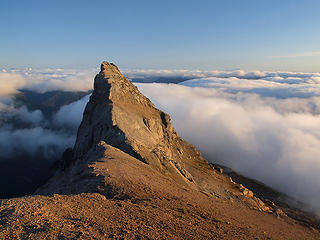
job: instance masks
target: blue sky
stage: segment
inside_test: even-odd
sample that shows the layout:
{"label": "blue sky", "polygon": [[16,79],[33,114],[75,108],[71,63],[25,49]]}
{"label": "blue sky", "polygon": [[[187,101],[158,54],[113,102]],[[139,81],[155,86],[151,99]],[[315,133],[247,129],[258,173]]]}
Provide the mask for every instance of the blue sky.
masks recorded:
{"label": "blue sky", "polygon": [[320,72],[320,1],[316,0],[229,0],[165,1],[142,0],[130,1],[119,0],[107,1],[44,1],[14,1],[0,0],[0,67],[51,67],[80,68],[95,67],[103,60],[113,61],[123,68],[188,69],[218,69],[225,70],[239,68],[246,70],[275,70]]}

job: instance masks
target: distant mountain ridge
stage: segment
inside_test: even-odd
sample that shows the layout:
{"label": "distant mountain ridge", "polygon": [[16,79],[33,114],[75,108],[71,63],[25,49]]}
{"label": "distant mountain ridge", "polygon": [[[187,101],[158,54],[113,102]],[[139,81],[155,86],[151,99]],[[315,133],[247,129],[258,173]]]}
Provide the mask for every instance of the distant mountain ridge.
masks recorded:
{"label": "distant mountain ridge", "polygon": [[16,94],[15,98],[16,104],[21,105],[25,105],[30,111],[37,110],[41,110],[45,117],[49,118],[63,106],[79,100],[83,97],[91,93],[93,91],[84,91],[76,92],[56,90],[57,91],[50,91],[42,93],[30,90],[20,89],[20,93]]}

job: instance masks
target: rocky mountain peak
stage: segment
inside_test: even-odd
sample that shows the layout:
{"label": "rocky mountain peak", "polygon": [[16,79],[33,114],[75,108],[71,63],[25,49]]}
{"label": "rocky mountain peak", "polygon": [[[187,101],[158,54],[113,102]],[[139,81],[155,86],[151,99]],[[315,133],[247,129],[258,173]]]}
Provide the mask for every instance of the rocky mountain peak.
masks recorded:
{"label": "rocky mountain peak", "polygon": [[188,182],[193,182],[192,176],[184,166],[182,159],[199,159],[196,161],[204,161],[199,151],[179,137],[173,128],[171,123],[170,116],[154,107],[150,100],[141,93],[135,85],[128,80],[113,63],[103,62],[101,65],[101,71],[96,76],[94,82],[94,91],[87,105],[84,113],[82,122],[79,128],[76,143],[73,152],[74,159],[83,158],[90,149],[94,148],[102,141],[152,166],[156,169],[166,174],[171,175]]}
{"label": "rocky mountain peak", "polygon": [[140,104],[154,107],[153,106],[150,100],[140,93],[135,85],[134,85],[123,75],[115,64],[104,61],[101,65],[101,71],[96,76],[94,80],[94,91],[92,95],[91,100],[98,104],[102,104],[106,101],[117,102],[118,101],[126,102],[130,102],[136,104]]}
{"label": "rocky mountain peak", "polygon": [[106,76],[118,75],[122,75],[120,71],[116,65],[115,64],[104,61],[103,61],[100,68],[102,73]]}

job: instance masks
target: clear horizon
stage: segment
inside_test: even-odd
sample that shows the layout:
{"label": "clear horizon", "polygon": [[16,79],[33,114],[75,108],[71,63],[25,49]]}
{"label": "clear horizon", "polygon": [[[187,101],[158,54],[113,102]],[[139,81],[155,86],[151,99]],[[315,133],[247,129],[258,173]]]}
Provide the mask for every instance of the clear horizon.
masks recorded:
{"label": "clear horizon", "polygon": [[269,1],[265,2],[249,0],[241,1],[162,1],[161,3],[149,1],[119,1],[115,2],[101,1],[70,1],[66,2],[60,1],[51,2],[37,1],[3,1],[0,10],[0,24],[2,31],[0,42],[0,68],[22,68],[26,67],[41,68],[95,68],[104,60],[115,62],[120,68],[139,69],[174,69],[227,70],[234,69],[272,71],[319,72],[320,48],[319,17],[320,2],[315,0],[297,1],[299,0]]}

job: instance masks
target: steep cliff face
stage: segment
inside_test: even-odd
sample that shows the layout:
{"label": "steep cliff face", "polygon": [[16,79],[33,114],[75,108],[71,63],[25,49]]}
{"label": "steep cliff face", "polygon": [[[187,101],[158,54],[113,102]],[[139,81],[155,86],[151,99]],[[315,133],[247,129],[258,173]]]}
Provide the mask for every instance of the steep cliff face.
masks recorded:
{"label": "steep cliff face", "polygon": [[76,142],[73,153],[74,160],[83,158],[90,149],[102,141],[146,163],[165,174],[169,175],[179,181],[184,181],[193,182],[194,180],[188,169],[188,162],[193,161],[200,161],[205,162],[200,153],[191,145],[182,140],[175,131],[172,126],[169,115],[155,108],[151,101],[139,92],[136,86],[126,79],[115,65],[104,61],[101,65],[101,72],[95,77],[94,84],[94,91],[87,105],[83,116],[83,120],[79,128]]}

